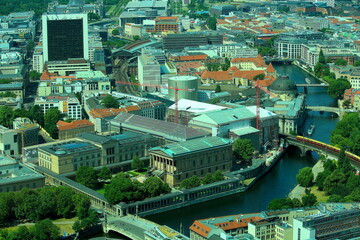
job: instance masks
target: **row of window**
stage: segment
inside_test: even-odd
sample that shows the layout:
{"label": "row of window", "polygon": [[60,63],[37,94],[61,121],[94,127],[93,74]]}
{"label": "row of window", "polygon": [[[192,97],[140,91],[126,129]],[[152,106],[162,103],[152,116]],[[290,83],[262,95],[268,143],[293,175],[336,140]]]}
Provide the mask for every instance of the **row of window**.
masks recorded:
{"label": "row of window", "polygon": [[15,191],[19,191],[23,188],[25,187],[28,188],[35,188],[37,187],[37,183],[35,182],[31,184],[26,184],[23,186],[22,184],[17,186],[16,185],[11,187],[0,187],[0,192],[6,192]]}

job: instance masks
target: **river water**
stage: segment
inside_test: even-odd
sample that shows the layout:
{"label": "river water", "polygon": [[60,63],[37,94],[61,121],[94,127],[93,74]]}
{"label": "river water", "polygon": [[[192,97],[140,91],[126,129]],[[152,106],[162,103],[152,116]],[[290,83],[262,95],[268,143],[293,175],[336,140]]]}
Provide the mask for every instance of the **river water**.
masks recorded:
{"label": "river water", "polygon": [[[285,154],[271,170],[250,189],[246,192],[223,198],[159,214],[148,216],[147,219],[162,225],[166,225],[179,231],[181,223],[182,224],[185,235],[189,235],[189,227],[195,219],[199,219],[244,213],[259,212],[266,209],[269,202],[273,199],[286,197],[290,191],[296,184],[295,176],[299,170],[304,167],[311,167],[317,162],[317,156],[314,154],[303,157],[300,157],[299,151],[295,148],[288,150]],[[328,143],[330,134],[338,119],[336,115],[332,113],[309,112],[308,117],[305,123],[306,130],[311,123],[316,125],[312,138]],[[327,93],[327,88],[323,87],[317,88],[308,88],[307,105],[312,106],[336,106],[336,100],[330,97]],[[274,65],[278,74],[286,74],[297,83],[305,83],[304,79],[309,78],[314,83],[319,83],[319,81],[296,66],[292,65]],[[299,89],[300,93],[305,91],[303,89]]]}

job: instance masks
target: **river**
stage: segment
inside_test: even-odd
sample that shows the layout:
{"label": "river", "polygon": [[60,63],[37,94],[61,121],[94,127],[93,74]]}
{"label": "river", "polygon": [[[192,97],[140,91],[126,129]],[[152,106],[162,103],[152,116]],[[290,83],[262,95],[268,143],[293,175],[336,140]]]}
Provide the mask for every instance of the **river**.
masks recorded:
{"label": "river", "polygon": [[[299,169],[306,167],[312,167],[317,160],[317,156],[314,154],[303,157],[302,158],[296,148],[292,148],[282,157],[269,173],[268,173],[250,189],[246,192],[223,198],[167,212],[146,217],[150,220],[162,225],[166,225],[178,231],[181,223],[183,225],[184,233],[189,236],[189,227],[195,219],[199,219],[244,213],[259,212],[266,209],[269,202],[273,199],[286,197],[292,188],[296,185],[296,181],[295,177]],[[331,113],[309,112],[308,118],[305,123],[305,130],[311,123],[316,125],[312,138],[328,143],[330,134],[338,119],[335,114]],[[327,88],[322,87],[318,88],[308,88],[307,105],[320,106],[336,106],[336,100],[330,97],[327,93]],[[299,68],[293,65],[274,65],[278,74],[286,74],[297,83],[305,83],[304,79],[309,78],[314,83],[319,83],[319,81]],[[298,90],[303,93],[303,88]]]}

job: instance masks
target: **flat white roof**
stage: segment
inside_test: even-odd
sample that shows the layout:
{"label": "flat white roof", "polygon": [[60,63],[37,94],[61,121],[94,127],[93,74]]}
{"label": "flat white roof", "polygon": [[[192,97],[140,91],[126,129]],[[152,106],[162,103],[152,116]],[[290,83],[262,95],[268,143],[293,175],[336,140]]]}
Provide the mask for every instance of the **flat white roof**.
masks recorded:
{"label": "flat white roof", "polygon": [[[215,111],[220,110],[227,109],[227,107],[221,106],[216,105],[212,104],[205,103],[192,100],[184,99],[182,99],[178,101],[178,110],[181,111],[185,111],[195,113],[203,113],[211,111]],[[169,107],[169,108],[173,110],[175,109],[175,104],[174,104]]]}

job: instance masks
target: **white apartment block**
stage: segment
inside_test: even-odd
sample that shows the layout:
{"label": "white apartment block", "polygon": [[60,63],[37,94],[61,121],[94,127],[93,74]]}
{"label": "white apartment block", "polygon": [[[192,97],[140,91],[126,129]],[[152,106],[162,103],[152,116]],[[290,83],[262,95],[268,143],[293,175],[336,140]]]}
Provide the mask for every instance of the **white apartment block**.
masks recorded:
{"label": "white apartment block", "polygon": [[52,108],[56,108],[62,113],[66,115],[66,118],[75,119],[75,120],[82,119],[82,110],[81,105],[79,101],[76,97],[62,96],[50,96],[48,97],[39,97],[35,99],[35,105],[39,105],[43,113],[45,114],[48,109]]}
{"label": "white apartment block", "polygon": [[[142,55],[138,57],[138,75],[139,83],[142,85],[148,85],[157,86],[161,84],[161,80],[160,75],[161,75],[159,62],[156,60],[154,56],[151,56],[143,53]],[[147,87],[145,88],[149,91],[155,91],[157,87]],[[143,89],[146,87],[142,87]]]}

